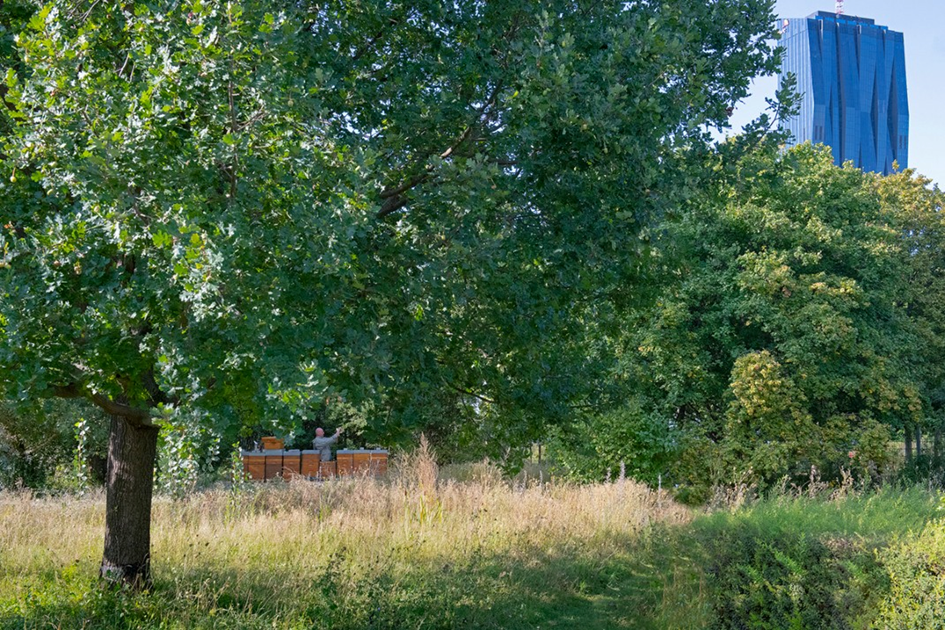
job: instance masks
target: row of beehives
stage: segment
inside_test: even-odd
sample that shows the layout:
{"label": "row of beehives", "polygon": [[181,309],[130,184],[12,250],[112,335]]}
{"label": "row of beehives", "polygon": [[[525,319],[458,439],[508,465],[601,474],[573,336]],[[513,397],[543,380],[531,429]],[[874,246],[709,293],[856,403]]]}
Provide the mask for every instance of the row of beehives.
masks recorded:
{"label": "row of beehives", "polygon": [[327,478],[338,476],[369,475],[379,476],[386,474],[388,466],[388,452],[384,450],[338,450],[336,460],[321,462],[318,450],[265,450],[263,451],[242,451],[242,460],[245,473],[253,480],[262,480],[302,478],[308,479]]}

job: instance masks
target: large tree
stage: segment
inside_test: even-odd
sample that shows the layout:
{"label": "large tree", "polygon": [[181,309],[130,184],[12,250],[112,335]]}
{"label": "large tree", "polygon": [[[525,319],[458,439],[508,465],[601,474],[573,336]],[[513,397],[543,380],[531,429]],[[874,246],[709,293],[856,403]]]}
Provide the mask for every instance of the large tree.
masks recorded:
{"label": "large tree", "polygon": [[730,106],[746,94],[749,78],[771,69],[771,0],[604,1],[318,2],[209,1],[114,3],[55,0],[36,14],[18,46],[24,69],[7,73],[7,102],[15,109],[16,127],[4,140],[0,250],[0,385],[19,401],[48,395],[85,397],[112,415],[103,576],[138,584],[149,581],[149,511],[155,442],[159,417],[210,415],[221,425],[267,416],[290,426],[306,401],[333,393],[385,402],[377,423],[411,422],[411,409],[432,390],[450,390],[516,411],[513,429],[525,433],[589,395],[583,322],[606,320],[633,296],[642,250],[641,227],[699,187],[708,126],[725,126]]}
{"label": "large tree", "polygon": [[[757,150],[721,168],[726,173],[682,214],[665,222],[660,247],[665,272],[657,299],[630,317],[618,344],[622,360],[613,380],[616,411],[586,421],[592,459],[600,468],[626,461],[633,473],[655,477],[660,472],[704,492],[712,484],[744,479],[766,486],[787,476],[796,481],[807,478],[814,465],[826,476],[839,477],[841,468],[876,472],[887,462],[889,434],[941,419],[943,324],[941,312],[943,255],[942,194],[912,172],[885,177],[833,164],[829,151],[805,145],[786,152],[767,140]],[[588,468],[588,458],[565,452],[564,457],[576,468]]]}
{"label": "large tree", "polygon": [[917,369],[916,377],[923,402],[923,413],[917,422],[907,423],[903,426],[907,459],[911,459],[914,440],[918,454],[922,455],[921,438],[924,429],[930,429],[933,436],[932,453],[936,466],[942,466],[945,446],[942,442],[942,432],[945,427],[945,311],[942,307],[945,296],[945,196],[936,184],[912,171],[908,170],[877,180],[877,190],[884,204],[894,212],[897,228],[903,240],[902,251],[906,259],[906,274],[901,280],[901,301],[915,327],[919,342],[915,347],[907,349],[913,356]]}

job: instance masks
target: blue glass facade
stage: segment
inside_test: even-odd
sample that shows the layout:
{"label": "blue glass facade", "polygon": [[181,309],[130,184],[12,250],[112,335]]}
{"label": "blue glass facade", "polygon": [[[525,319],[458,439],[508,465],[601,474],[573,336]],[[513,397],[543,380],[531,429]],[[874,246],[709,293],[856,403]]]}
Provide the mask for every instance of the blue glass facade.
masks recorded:
{"label": "blue glass facade", "polygon": [[864,170],[890,174],[895,160],[901,170],[908,166],[908,137],[909,119],[903,34],[875,24],[874,20],[818,11],[807,18],[783,20],[781,45],[784,49],[780,77],[794,72],[801,97],[799,114],[784,125],[792,133],[791,146],[809,141],[830,146],[837,165],[850,161]]}

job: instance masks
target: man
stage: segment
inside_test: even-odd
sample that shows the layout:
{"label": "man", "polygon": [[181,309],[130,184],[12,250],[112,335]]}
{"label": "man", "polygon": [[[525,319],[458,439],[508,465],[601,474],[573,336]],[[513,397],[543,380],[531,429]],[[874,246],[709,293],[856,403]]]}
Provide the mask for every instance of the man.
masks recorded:
{"label": "man", "polygon": [[333,436],[329,437],[325,437],[324,429],[318,427],[315,432],[316,436],[313,442],[313,448],[319,452],[320,460],[323,462],[332,460],[331,445],[336,443],[339,437],[342,432],[342,428],[338,428]]}

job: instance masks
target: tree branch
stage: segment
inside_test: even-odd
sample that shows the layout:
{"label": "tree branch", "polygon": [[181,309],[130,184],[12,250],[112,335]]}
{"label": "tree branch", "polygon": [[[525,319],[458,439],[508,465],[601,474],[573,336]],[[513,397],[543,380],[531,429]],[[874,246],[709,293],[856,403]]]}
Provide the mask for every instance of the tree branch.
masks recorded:
{"label": "tree branch", "polygon": [[475,393],[453,384],[446,382],[447,386],[452,389],[459,393],[470,396],[476,399],[489,404],[495,404],[495,401],[484,396]]}
{"label": "tree branch", "polygon": [[407,204],[408,200],[402,196],[387,198],[376,215],[378,219],[382,219],[402,208]]}
{"label": "tree branch", "polygon": [[64,386],[53,386],[52,389],[53,395],[60,398],[79,398],[84,397],[83,391],[74,383]]}
{"label": "tree branch", "polygon": [[116,402],[103,395],[97,394],[90,394],[86,396],[95,404],[109,414],[123,417],[130,422],[133,426],[154,428],[158,426],[151,422],[151,417],[150,410]]}
{"label": "tree branch", "polygon": [[395,188],[391,188],[381,191],[379,196],[383,200],[396,197],[429,179],[430,175],[429,173],[423,173],[425,174],[415,176],[403,184]]}
{"label": "tree branch", "polygon": [[[481,125],[486,124],[491,119],[498,115],[497,111],[498,97],[505,85],[501,80],[494,85],[481,107],[475,109],[476,115],[476,120],[469,124],[465,128],[447,148],[438,154],[441,160],[456,156],[467,156],[465,151],[458,150],[465,144],[470,143],[475,144],[482,130]],[[403,195],[410,190],[429,181],[433,176],[433,165],[427,164],[421,173],[410,178],[400,185],[382,190],[378,197],[384,202],[376,217],[381,219],[404,207],[409,202]],[[512,160],[499,159],[492,162],[504,166],[514,166],[518,163]],[[422,162],[437,154],[431,152],[419,160]]]}
{"label": "tree branch", "polygon": [[[359,50],[352,56],[352,61],[355,62],[362,58],[367,52],[371,50],[374,46],[383,36],[386,30],[386,24]],[[396,24],[396,21],[392,19],[389,24]]]}
{"label": "tree branch", "polygon": [[154,376],[153,370],[149,370],[142,375],[141,382],[148,394],[150,404],[155,407],[161,404],[166,404],[170,403],[175,404],[179,403],[179,399],[175,397],[171,397],[161,390]]}
{"label": "tree branch", "polygon": [[85,398],[109,414],[123,417],[129,421],[132,425],[140,427],[157,427],[151,420],[151,410],[116,402],[103,395],[92,393],[75,382],[67,385],[56,385],[51,388],[53,395],[62,398]]}

